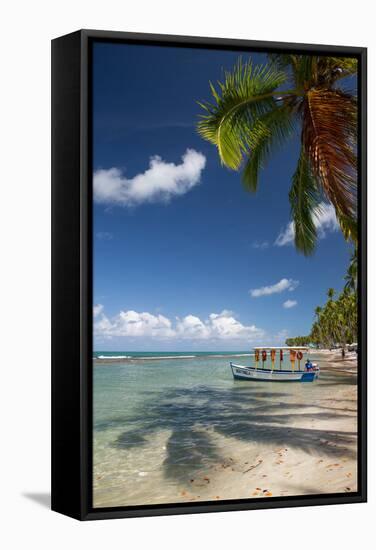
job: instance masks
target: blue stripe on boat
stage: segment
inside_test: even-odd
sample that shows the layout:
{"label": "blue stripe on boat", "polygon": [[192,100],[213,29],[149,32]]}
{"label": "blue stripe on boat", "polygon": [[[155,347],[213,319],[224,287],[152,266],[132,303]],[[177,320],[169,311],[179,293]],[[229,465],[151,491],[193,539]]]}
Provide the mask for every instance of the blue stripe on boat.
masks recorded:
{"label": "blue stripe on boat", "polygon": [[[248,381],[264,382],[268,382],[272,381],[280,383],[290,382],[288,383],[295,382],[302,382],[303,380],[301,379],[297,379],[293,380],[289,379],[283,379],[277,380],[279,379],[272,380],[268,379],[254,378],[249,377],[249,378],[238,376],[237,375],[233,374],[234,379],[241,381],[250,382]],[[304,380],[306,382],[312,381],[314,379],[313,378],[309,380]]]}

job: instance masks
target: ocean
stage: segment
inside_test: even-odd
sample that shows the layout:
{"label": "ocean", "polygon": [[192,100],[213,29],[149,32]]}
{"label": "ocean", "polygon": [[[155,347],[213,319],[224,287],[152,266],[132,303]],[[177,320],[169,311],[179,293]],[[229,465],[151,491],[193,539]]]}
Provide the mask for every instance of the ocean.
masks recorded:
{"label": "ocean", "polygon": [[[270,444],[278,443],[279,434],[283,437],[283,431],[278,432],[263,420],[269,412],[280,414],[292,403],[301,403],[303,408],[331,397],[334,384],[344,383],[340,374],[324,374],[312,384],[293,384],[233,381],[229,361],[246,365],[253,364],[253,354],[245,351],[231,352],[99,352],[94,353],[94,412],[93,423],[94,477],[93,498],[95,507],[147,504],[184,501],[187,488],[212,467],[230,460],[238,446],[265,444],[271,437]],[[273,426],[279,417],[275,416],[272,420]]]}

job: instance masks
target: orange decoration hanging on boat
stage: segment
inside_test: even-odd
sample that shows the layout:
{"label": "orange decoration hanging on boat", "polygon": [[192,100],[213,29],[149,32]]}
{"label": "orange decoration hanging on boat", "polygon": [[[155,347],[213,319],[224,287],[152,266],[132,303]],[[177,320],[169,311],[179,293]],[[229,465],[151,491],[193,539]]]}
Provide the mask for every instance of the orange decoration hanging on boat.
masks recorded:
{"label": "orange decoration hanging on boat", "polygon": [[259,350],[255,350],[255,361],[258,362],[259,360]]}
{"label": "orange decoration hanging on boat", "polygon": [[276,350],[271,350],[270,353],[271,359],[273,363],[275,360],[276,354]]}
{"label": "orange decoration hanging on boat", "polygon": [[297,354],[297,358],[300,362],[303,357],[303,353],[300,351],[299,350]]}
{"label": "orange decoration hanging on boat", "polygon": [[294,350],[290,350],[290,361],[295,361],[296,357],[296,351]]}

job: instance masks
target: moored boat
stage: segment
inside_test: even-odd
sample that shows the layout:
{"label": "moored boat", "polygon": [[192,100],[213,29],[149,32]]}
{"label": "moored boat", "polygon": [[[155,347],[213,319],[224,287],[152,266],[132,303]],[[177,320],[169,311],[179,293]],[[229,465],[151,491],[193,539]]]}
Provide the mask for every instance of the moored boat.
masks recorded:
{"label": "moored boat", "polygon": [[[235,364],[230,361],[230,365],[234,379],[240,380],[278,382],[311,382],[318,378],[320,369],[318,365],[309,361],[309,348],[305,347],[284,347],[259,347],[255,348],[255,366],[246,366]],[[288,352],[291,365],[291,369],[286,369],[283,365],[284,359],[284,352]],[[270,367],[265,368],[265,363],[268,358],[268,350],[270,353]],[[279,352],[279,365],[275,366],[277,351]],[[302,367],[302,361],[306,354],[306,360]]]}

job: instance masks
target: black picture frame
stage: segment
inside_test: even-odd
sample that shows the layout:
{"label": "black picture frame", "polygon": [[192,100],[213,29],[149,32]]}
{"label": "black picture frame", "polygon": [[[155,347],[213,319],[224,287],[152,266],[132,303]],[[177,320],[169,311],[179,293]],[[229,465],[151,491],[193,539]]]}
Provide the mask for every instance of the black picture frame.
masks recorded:
{"label": "black picture frame", "polygon": [[[81,30],[52,40],[52,510],[80,520],[86,520],[239,510],[365,502],[367,497],[367,316],[367,220],[366,216],[367,202],[366,178],[367,48],[178,36],[171,36],[90,30]],[[92,134],[91,105],[91,52],[93,41],[105,41],[149,45],[251,51],[315,53],[356,57],[359,61],[358,87],[359,119],[358,161],[359,165],[359,326],[358,463],[358,493],[331,494],[263,499],[237,500],[108,508],[93,508],[92,501],[92,321],[92,193],[90,180],[92,163],[91,138]]]}

